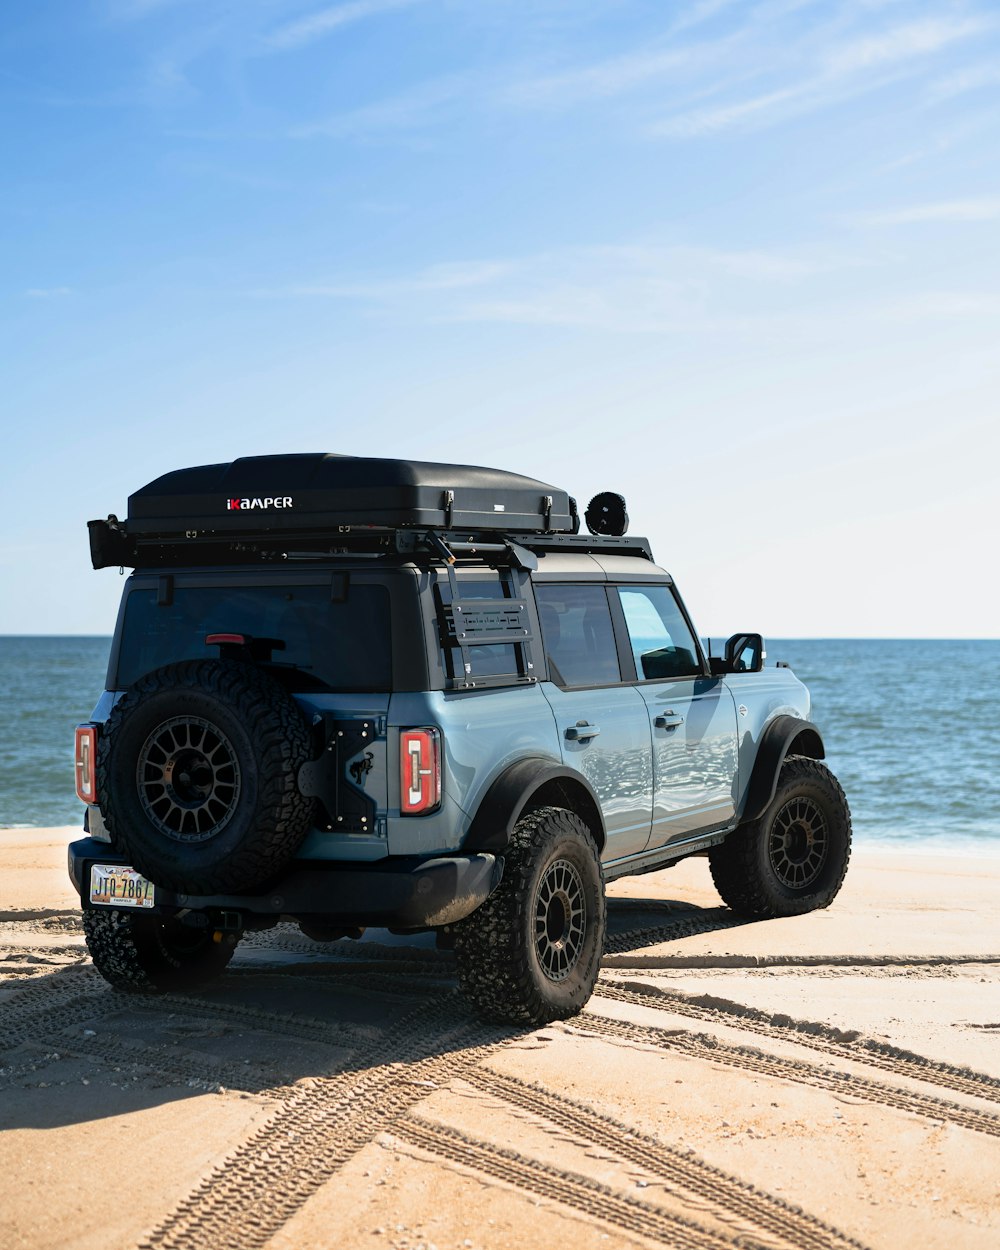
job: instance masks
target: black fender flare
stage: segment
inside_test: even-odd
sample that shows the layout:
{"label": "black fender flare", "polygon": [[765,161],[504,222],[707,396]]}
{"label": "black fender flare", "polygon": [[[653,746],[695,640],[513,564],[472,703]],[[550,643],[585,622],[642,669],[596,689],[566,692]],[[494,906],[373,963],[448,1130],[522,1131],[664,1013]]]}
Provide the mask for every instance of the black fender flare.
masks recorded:
{"label": "black fender flare", "polygon": [[590,828],[599,852],[604,849],[606,832],[599,799],[585,776],[572,769],[544,758],[526,758],[513,763],[494,779],[481,801],[462,844],[463,851],[503,853],[516,823],[527,808],[548,805],[566,807],[579,813]]}
{"label": "black fender flare", "polygon": [[814,723],[784,713],[776,717],[767,725],[761,738],[740,817],[741,821],[755,820],[761,816],[774,797],[781,767],[786,757],[791,754],[820,759],[825,758],[825,749],[821,735]]}

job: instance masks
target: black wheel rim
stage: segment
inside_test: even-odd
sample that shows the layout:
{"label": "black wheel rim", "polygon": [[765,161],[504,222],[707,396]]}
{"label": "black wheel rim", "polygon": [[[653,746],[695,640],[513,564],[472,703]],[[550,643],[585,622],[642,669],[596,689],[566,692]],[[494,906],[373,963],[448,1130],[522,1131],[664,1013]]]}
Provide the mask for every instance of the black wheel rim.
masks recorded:
{"label": "black wheel rim", "polygon": [[174,840],[187,843],[204,841],[218,834],[229,821],[237,805],[241,782],[239,765],[234,747],[226,735],[216,726],[201,717],[174,717],[158,725],[148,736],[139,755],[137,766],[137,784],[140,801],[146,816],[159,832]]}
{"label": "black wheel rim", "polygon": [[826,819],[819,805],[809,797],[799,796],[790,800],[778,811],[771,828],[768,847],[771,866],[780,883],[792,890],[804,890],[816,881],[826,860],[828,847],[828,828]]}
{"label": "black wheel rim", "polygon": [[547,867],[540,881],[535,904],[535,943],[539,964],[545,976],[553,982],[560,982],[568,976],[576,964],[583,948],[586,929],[586,900],[582,878],[576,867],[569,860],[557,859]]}

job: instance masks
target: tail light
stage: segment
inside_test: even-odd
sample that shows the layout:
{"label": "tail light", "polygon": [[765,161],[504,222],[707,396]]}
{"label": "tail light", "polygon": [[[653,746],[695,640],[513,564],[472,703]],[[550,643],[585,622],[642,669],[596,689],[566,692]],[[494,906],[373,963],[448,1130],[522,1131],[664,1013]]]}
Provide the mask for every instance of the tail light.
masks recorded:
{"label": "tail light", "polygon": [[85,804],[93,804],[97,802],[96,783],[96,766],[97,728],[90,725],[79,725],[75,732],[75,776],[77,797]]}
{"label": "tail light", "polygon": [[440,732],[433,728],[403,730],[400,735],[400,809],[402,814],[425,814],[439,807],[441,796]]}

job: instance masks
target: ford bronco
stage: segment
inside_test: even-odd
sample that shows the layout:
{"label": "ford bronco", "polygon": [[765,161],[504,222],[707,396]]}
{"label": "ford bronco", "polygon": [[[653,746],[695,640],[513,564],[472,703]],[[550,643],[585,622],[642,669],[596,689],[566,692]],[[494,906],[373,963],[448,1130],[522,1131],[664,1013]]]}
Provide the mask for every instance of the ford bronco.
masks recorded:
{"label": "ford bronco", "polygon": [[609,492],[591,501],[583,534],[575,501],[557,488],[513,473],[463,466],[317,454],[258,457],[170,472],[130,496],[127,517],[89,523],[93,565],[130,567],[111,649],[106,689],[76,736],[76,790],[86,806],[85,836],[69,845],[69,873],[80,895],[87,943],[97,969],[120,990],[155,992],[201,985],[223,970],[242,934],[291,921],[318,941],[357,937],[367,925],[403,932],[434,930],[455,950],[459,983],[487,1018],[539,1023],[577,1013],[593,991],[605,940],[605,882],[707,854],[720,896],[738,915],[755,918],[796,915],[829,905],[840,888],[850,855],[851,815],[809,714],[809,693],[785,665],[767,667],[760,634],[735,633],[720,656],[706,655],[670,575],[655,564],[647,540],[628,536],[624,500]]}

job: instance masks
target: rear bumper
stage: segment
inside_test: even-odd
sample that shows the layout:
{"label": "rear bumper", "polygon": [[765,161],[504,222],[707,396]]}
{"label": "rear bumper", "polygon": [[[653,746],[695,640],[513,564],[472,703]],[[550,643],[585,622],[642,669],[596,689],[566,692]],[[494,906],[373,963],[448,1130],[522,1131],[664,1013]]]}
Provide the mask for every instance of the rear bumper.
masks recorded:
{"label": "rear bumper", "polygon": [[[503,869],[502,857],[482,853],[428,858],[392,857],[371,863],[309,861],[308,866],[300,861],[260,892],[250,894],[197,896],[177,893],[155,886],[155,906],[144,914],[172,915],[181,910],[237,912],[256,917],[308,918],[328,925],[345,927],[368,926],[407,929],[433,928],[457,922],[475,911],[499,884]],[[88,837],[68,845],[68,873],[85,909],[97,907],[89,902],[90,871],[92,863],[128,865],[127,861],[105,843]]]}

